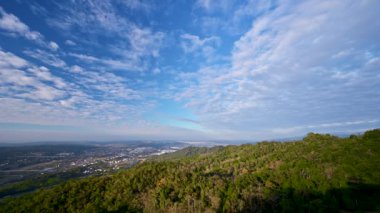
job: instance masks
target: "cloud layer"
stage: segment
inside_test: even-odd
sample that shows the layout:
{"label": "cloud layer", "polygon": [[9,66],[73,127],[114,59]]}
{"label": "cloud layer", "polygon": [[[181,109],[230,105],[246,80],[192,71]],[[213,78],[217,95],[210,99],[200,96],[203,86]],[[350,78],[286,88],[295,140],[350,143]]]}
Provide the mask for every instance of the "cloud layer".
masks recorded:
{"label": "cloud layer", "polygon": [[[299,4],[283,1],[272,11],[256,19],[249,30],[235,42],[231,57],[230,63],[224,66],[208,67],[201,68],[196,74],[192,74],[192,81],[181,94],[183,100],[187,100],[188,106],[196,109],[205,119],[205,123],[218,129],[223,128],[231,131],[251,130],[255,132],[269,130],[275,127],[292,127],[296,125],[315,125],[314,131],[324,127],[317,124],[337,121],[342,122],[349,121],[354,117],[358,119],[372,119],[378,117],[380,102],[378,89],[380,85],[379,72],[380,64],[378,40],[380,36],[380,25],[371,21],[375,16],[378,3],[371,1],[344,2],[340,1],[307,1]],[[305,131],[298,131],[299,135]]]}
{"label": "cloud layer", "polygon": [[195,2],[165,1],[158,3],[146,1],[97,1],[82,0],[74,2],[53,1],[49,4],[37,1],[0,3],[0,110],[0,140],[26,140],[30,134],[37,140],[49,140],[64,136],[66,140],[123,139],[240,139],[255,140],[299,136],[311,131],[326,132],[354,132],[377,127],[380,122],[380,25],[377,21],[379,2],[374,0],[347,1],[333,0],[326,1],[310,0],[300,2],[288,1],[253,1],[240,2],[232,0],[215,1],[201,0]]}

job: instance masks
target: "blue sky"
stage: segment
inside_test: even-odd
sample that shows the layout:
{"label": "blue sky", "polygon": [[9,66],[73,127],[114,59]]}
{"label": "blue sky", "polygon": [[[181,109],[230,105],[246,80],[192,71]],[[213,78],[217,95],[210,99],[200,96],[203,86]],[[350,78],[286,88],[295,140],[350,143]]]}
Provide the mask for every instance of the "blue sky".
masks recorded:
{"label": "blue sky", "polygon": [[308,0],[302,1],[238,0],[156,1],[130,0],[104,0],[31,1],[0,1],[0,141],[6,142],[29,141],[62,141],[152,139],[207,140],[220,139],[257,140],[298,136],[311,132],[355,132],[380,127],[380,24],[378,17],[379,0]]}

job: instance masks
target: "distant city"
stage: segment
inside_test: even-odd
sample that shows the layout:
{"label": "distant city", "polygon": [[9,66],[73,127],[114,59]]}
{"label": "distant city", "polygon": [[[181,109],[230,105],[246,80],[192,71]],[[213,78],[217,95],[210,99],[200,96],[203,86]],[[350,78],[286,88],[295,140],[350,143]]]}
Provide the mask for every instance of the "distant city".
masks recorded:
{"label": "distant city", "polygon": [[[100,175],[114,172],[120,169],[126,169],[149,158],[160,155],[173,152],[191,146],[196,146],[209,147],[219,145],[225,145],[225,143],[194,141],[183,141],[179,142],[171,141],[136,141],[136,142],[88,143],[69,144],[59,143],[54,143],[6,144],[1,144],[0,155],[0,185],[18,183],[27,180],[32,180],[41,181],[45,183],[50,181],[52,184],[57,178],[67,180],[68,179],[93,175]],[[9,195],[8,193],[0,194],[0,196],[5,196]]]}

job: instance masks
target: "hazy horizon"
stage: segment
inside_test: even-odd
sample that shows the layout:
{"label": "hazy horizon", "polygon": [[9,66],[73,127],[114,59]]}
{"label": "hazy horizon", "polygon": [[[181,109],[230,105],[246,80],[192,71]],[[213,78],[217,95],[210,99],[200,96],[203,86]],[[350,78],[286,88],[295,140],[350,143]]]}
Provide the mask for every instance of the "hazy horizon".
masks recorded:
{"label": "hazy horizon", "polygon": [[259,140],[299,137],[311,132],[324,133],[355,133],[380,127],[380,23],[378,19],[380,0],[332,0],[328,1],[310,0],[303,1],[225,0],[168,1],[118,0],[38,1],[0,1],[0,142],[76,141],[151,140]]}

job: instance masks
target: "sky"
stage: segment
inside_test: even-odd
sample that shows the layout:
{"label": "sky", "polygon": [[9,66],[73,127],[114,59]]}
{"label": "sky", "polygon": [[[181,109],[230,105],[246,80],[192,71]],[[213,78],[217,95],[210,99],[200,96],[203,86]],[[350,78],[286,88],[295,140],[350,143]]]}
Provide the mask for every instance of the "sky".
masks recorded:
{"label": "sky", "polygon": [[90,0],[12,1],[0,0],[0,142],[62,141],[163,140],[259,140],[302,136],[309,132],[334,133],[358,132],[380,127],[380,28],[379,15],[380,1],[376,0],[204,0]]}

